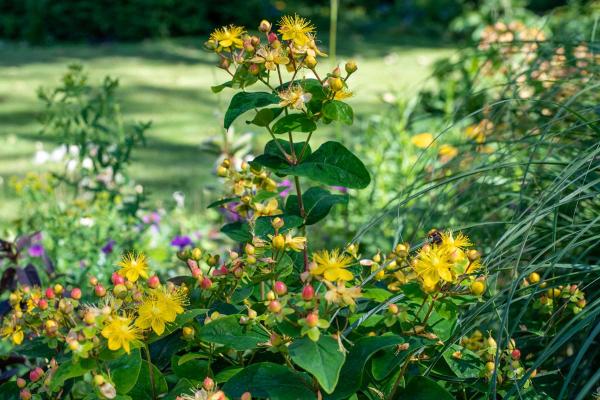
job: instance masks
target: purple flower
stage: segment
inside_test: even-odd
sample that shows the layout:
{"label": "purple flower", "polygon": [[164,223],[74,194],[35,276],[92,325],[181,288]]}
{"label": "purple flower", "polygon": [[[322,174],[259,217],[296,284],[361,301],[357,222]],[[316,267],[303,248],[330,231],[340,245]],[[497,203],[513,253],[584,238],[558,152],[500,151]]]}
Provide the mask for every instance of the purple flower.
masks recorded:
{"label": "purple flower", "polygon": [[348,191],[349,190],[345,187],[341,186],[331,186],[332,189],[340,191],[342,193],[347,193]]}
{"label": "purple flower", "polygon": [[101,250],[104,254],[108,254],[113,252],[114,246],[116,243],[116,241],[112,239],[110,239],[101,249]]}
{"label": "purple flower", "polygon": [[28,248],[28,252],[31,257],[42,257],[44,253],[44,247],[40,244],[34,244]]}
{"label": "purple flower", "polygon": [[279,183],[279,185],[277,186],[285,188],[284,190],[280,191],[280,195],[282,198],[286,197],[289,193],[292,187],[292,183],[290,180],[286,179]]}
{"label": "purple flower", "polygon": [[190,237],[185,235],[182,236],[176,235],[171,242],[171,245],[174,246],[179,247],[180,250],[186,247],[187,246],[192,245],[192,241]]}
{"label": "purple flower", "polygon": [[155,211],[149,214],[147,214],[142,217],[142,221],[146,224],[159,224],[161,220],[161,217],[159,213]]}

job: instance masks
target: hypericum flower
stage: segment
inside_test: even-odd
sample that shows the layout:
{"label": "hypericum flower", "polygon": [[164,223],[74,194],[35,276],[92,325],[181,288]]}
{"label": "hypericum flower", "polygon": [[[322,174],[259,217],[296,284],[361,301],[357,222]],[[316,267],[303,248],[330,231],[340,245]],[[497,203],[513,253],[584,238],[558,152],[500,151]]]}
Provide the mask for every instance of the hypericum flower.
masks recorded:
{"label": "hypericum flower", "polygon": [[245,28],[233,25],[229,25],[217,29],[210,34],[210,39],[218,43],[217,52],[225,48],[235,47],[239,48],[243,48],[243,41],[241,37],[245,32]]}
{"label": "hypericum flower", "polygon": [[337,100],[341,100],[352,97],[353,95],[353,93],[344,88],[344,89],[335,92],[334,99]]}
{"label": "hypericum flower", "polygon": [[322,275],[326,280],[333,281],[351,281],[354,277],[352,273],[346,269],[352,262],[352,258],[349,256],[344,254],[340,254],[339,250],[336,249],[332,251],[325,250],[313,254],[313,260],[316,264],[315,268],[311,269],[311,273],[314,275]]}
{"label": "hypericum flower", "polygon": [[431,289],[441,280],[447,282],[451,282],[454,278],[452,269],[453,263],[450,258],[450,255],[446,249],[439,246],[434,245],[421,249],[414,261],[413,266],[414,271],[421,279],[425,287]]}
{"label": "hypericum flower", "polygon": [[447,144],[444,144],[440,146],[438,153],[438,154],[440,158],[440,161],[444,163],[449,161],[458,155],[458,149],[455,147],[451,145]]}
{"label": "hypericum flower", "polygon": [[459,261],[464,260],[466,256],[464,250],[472,245],[468,237],[460,232],[456,236],[451,232],[443,232],[441,235],[442,239],[441,246],[449,254],[453,261]]}
{"label": "hypericum flower", "polygon": [[282,35],[282,40],[291,40],[297,46],[304,46],[310,42],[310,37],[307,35],[315,30],[314,26],[307,20],[297,15],[291,16],[282,16],[279,22],[279,28],[278,32]]}
{"label": "hypericum flower", "polygon": [[324,281],[329,290],[325,293],[325,298],[328,303],[333,303],[342,306],[350,306],[352,309],[355,305],[355,299],[359,298],[361,294],[361,288],[357,286],[348,288],[343,281],[338,281],[336,286],[331,283],[332,282]]}
{"label": "hypericum flower", "polygon": [[183,289],[184,288],[179,287],[172,290],[165,288],[161,290],[157,290],[154,294],[155,298],[160,302],[166,304],[167,308],[176,314],[180,314],[184,312],[184,306],[188,303],[187,296]]}
{"label": "hypericum flower", "polygon": [[277,64],[284,65],[290,62],[289,58],[285,56],[281,52],[281,48],[277,49],[270,49],[263,46],[257,50],[256,55],[252,59],[248,60],[253,63],[264,63],[266,69],[270,70],[275,71],[277,67]]}
{"label": "hypericum flower", "polygon": [[122,269],[118,271],[118,274],[122,276],[127,278],[130,282],[135,282],[140,276],[144,278],[148,278],[147,267],[148,269],[147,260],[144,254],[135,252],[131,252],[125,255],[124,255],[121,261],[117,264]]}
{"label": "hypericum flower", "polygon": [[422,134],[418,134],[411,137],[411,141],[416,147],[421,148],[423,149],[428,147],[433,143],[434,139],[432,134],[430,133],[420,133]]}
{"label": "hypericum flower", "polygon": [[306,242],[306,237],[298,236],[299,237],[294,237],[289,233],[287,233],[285,237],[285,243],[286,247],[293,250],[294,251],[299,252],[303,250],[305,246]]}
{"label": "hypericum flower", "polygon": [[270,216],[279,215],[283,213],[279,208],[279,202],[275,199],[270,199],[266,204],[258,203],[254,203],[255,215],[258,216]]}
{"label": "hypericum flower", "polygon": [[113,316],[108,322],[101,332],[102,336],[108,339],[108,348],[113,351],[123,348],[129,354],[131,343],[134,342],[140,338],[140,334],[137,328],[133,325],[131,317],[125,316]]}
{"label": "hypericum flower", "polygon": [[19,345],[23,342],[24,338],[24,334],[20,326],[14,326],[8,325],[3,327],[0,333],[0,336],[6,339],[10,338],[15,345]]}
{"label": "hypericum flower", "polygon": [[279,104],[281,107],[285,107],[289,106],[293,109],[302,109],[305,103],[309,102],[312,97],[310,93],[305,92],[300,85],[295,85],[287,90],[279,92],[279,96],[281,100]]}
{"label": "hypericum flower", "polygon": [[176,313],[168,308],[166,304],[157,300],[155,297],[149,297],[143,301],[138,310],[138,317],[135,322],[136,326],[141,329],[147,329],[151,328],[158,335],[162,335],[164,332],[166,324],[174,321],[176,317]]}

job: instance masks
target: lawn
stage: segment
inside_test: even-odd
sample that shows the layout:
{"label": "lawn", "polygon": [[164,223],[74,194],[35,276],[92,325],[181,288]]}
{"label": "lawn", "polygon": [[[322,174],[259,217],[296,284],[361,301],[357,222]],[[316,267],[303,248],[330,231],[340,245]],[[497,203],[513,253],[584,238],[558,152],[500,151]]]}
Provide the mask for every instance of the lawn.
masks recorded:
{"label": "lawn", "polygon": [[[36,47],[7,43],[0,44],[0,225],[11,219],[16,203],[7,186],[8,177],[43,168],[32,163],[35,150],[41,148],[51,150],[56,145],[52,137],[40,137],[37,116],[42,106],[36,97],[36,89],[41,86],[51,87],[57,84],[67,64],[75,62],[82,63],[96,83],[106,74],[119,78],[121,83],[120,96],[123,111],[127,119],[153,122],[147,146],[136,153],[132,167],[133,176],[144,185],[152,203],[159,204],[171,201],[172,191],[179,190],[186,194],[188,206],[197,208],[206,204],[202,189],[211,183],[214,155],[201,152],[201,143],[211,137],[220,137],[222,116],[232,93],[225,91],[216,95],[209,90],[210,86],[226,80],[226,76],[213,67],[214,56],[201,50],[202,39],[153,41],[133,44],[71,45]],[[351,100],[358,119],[377,111],[382,93],[391,92],[409,97],[422,85],[428,74],[431,63],[437,58],[451,53],[450,49],[437,46],[393,44],[374,46],[363,38],[357,37],[342,44],[337,61],[341,62],[358,54],[359,71],[354,77],[355,98]],[[235,126],[238,132],[249,129],[241,119]]]}

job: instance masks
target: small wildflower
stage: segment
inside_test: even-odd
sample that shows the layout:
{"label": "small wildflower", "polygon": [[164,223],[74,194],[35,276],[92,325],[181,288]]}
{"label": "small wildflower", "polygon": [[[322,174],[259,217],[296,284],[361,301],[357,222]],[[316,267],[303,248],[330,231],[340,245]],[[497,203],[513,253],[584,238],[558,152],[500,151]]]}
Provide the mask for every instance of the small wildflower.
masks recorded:
{"label": "small wildflower", "polygon": [[285,244],[288,248],[293,250],[294,251],[299,252],[303,250],[305,246],[306,242],[306,237],[299,236],[297,237],[293,237],[289,232],[285,237]]}
{"label": "small wildflower", "polygon": [[308,34],[313,32],[315,28],[309,21],[297,15],[291,16],[282,16],[282,18],[279,23],[279,28],[278,32],[282,35],[282,40],[291,40],[297,46],[305,46],[310,42],[310,38]]}
{"label": "small wildflower", "polygon": [[333,303],[342,306],[350,306],[352,309],[355,305],[355,299],[359,298],[361,294],[361,290],[360,287],[352,287],[348,288],[343,281],[338,281],[337,286],[327,281],[324,281],[329,290],[325,293],[325,298],[328,303]]}
{"label": "small wildflower", "polygon": [[242,27],[231,25],[228,26],[222,27],[215,30],[210,36],[210,40],[214,41],[218,44],[217,51],[218,52],[225,48],[232,48],[230,47],[243,48],[243,41],[241,38],[245,31],[246,30]]}
{"label": "small wildflower", "polygon": [[134,326],[131,318],[127,316],[113,316],[100,333],[108,340],[108,348],[113,351],[123,348],[129,354],[131,347],[131,343],[139,339],[140,335],[138,329]]}
{"label": "small wildflower", "polygon": [[281,65],[285,65],[290,62],[289,58],[281,54],[281,49],[269,49],[266,47],[260,47],[256,53],[256,56],[251,59],[250,62],[259,64],[264,63],[266,69],[274,71],[276,70],[278,64]]}
{"label": "small wildflower", "polygon": [[313,96],[309,93],[304,92],[301,86],[295,85],[289,89],[284,91],[279,92],[279,96],[281,100],[279,104],[282,107],[289,107],[300,110],[304,107],[304,104],[310,101]]}
{"label": "small wildflower", "polygon": [[352,262],[352,258],[348,255],[342,254],[337,249],[330,252],[328,250],[324,250],[313,255],[313,259],[316,264],[315,268],[311,269],[311,273],[314,275],[322,275],[326,280],[333,281],[351,281],[354,277],[352,273],[346,269]]}
{"label": "small wildflower", "polygon": [[415,146],[419,148],[424,149],[428,147],[433,143],[434,139],[432,134],[430,133],[420,133],[422,134],[418,134],[411,137],[411,143],[415,145]]}
{"label": "small wildflower", "polygon": [[144,278],[148,278],[147,268],[148,270],[147,260],[144,254],[140,253],[130,252],[122,258],[122,259],[117,265],[121,267],[121,270],[117,271],[119,275],[127,278],[130,282],[135,282],[140,276]]}

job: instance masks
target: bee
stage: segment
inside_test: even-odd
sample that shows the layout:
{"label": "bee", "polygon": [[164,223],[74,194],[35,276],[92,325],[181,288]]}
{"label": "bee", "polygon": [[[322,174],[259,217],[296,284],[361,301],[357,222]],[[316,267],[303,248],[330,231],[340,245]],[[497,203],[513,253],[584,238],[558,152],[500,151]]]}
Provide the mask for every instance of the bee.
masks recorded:
{"label": "bee", "polygon": [[428,232],[428,238],[432,244],[439,245],[441,242],[442,244],[442,236],[440,232],[436,229],[434,228]]}

